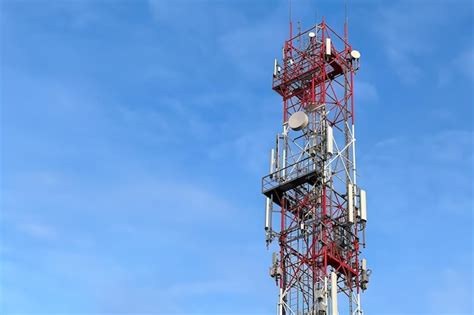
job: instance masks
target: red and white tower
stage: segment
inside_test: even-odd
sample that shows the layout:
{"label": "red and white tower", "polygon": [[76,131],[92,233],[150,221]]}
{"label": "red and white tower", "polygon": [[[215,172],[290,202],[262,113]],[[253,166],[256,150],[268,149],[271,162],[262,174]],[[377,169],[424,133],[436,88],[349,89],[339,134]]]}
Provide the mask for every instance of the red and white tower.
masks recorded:
{"label": "red and white tower", "polygon": [[361,303],[361,292],[367,288],[370,271],[361,257],[361,248],[365,247],[365,229],[367,220],[366,203],[366,193],[357,185],[355,139],[354,92],[354,75],[359,67],[360,53],[352,48],[347,39],[347,23],[342,36],[338,35],[323,19],[321,23],[294,36],[290,22],[290,37],[284,44],[282,61],[274,60],[273,89],[283,98],[283,119],[282,132],[277,134],[275,148],[271,150],[270,173],[262,179],[262,190],[266,198],[265,227],[267,244],[278,241],[279,251],[274,253],[270,274],[279,286],[278,315],[316,315],[363,314]]}

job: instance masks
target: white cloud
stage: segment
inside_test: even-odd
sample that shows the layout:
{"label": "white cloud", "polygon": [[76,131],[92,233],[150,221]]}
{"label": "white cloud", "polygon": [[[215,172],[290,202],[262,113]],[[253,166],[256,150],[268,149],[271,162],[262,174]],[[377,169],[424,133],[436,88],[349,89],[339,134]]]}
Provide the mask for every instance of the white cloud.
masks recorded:
{"label": "white cloud", "polygon": [[362,171],[362,181],[371,192],[369,201],[372,207],[378,210],[374,218],[383,225],[375,224],[373,228],[384,234],[391,234],[404,227],[406,218],[410,217],[412,221],[427,224],[427,212],[413,212],[416,203],[420,200],[424,200],[422,209],[430,209],[429,219],[435,222],[449,211],[449,225],[456,219],[465,221],[471,218],[472,211],[469,206],[473,201],[472,195],[469,190],[470,176],[472,169],[472,142],[473,136],[472,132],[460,130],[447,130],[432,134],[421,134],[411,137],[397,137],[383,140],[373,146],[371,150],[358,155],[359,159],[359,165]]}
{"label": "white cloud", "polygon": [[229,157],[233,157],[232,162],[239,161],[241,167],[253,172],[261,173],[262,169],[262,163],[267,160],[267,151],[273,135],[267,133],[260,128],[257,127],[253,130],[247,130],[233,139],[219,143],[220,144],[214,146],[209,150],[208,155],[211,159],[218,160],[225,160],[229,161]]}
{"label": "white cloud", "polygon": [[416,62],[416,58],[422,54],[424,49],[423,44],[419,42],[420,37],[411,33],[420,31],[418,30],[412,30],[413,21],[419,18],[417,11],[411,11],[406,8],[401,8],[392,6],[388,6],[380,10],[379,19],[373,24],[377,25],[375,30],[384,46],[385,52],[394,70],[404,82],[412,83],[417,81],[421,75],[422,71],[420,67]]}
{"label": "white cloud", "polygon": [[230,293],[241,293],[246,291],[246,289],[240,282],[236,283],[237,277],[234,277],[234,279],[214,279],[201,281],[197,281],[176,283],[165,289],[167,295],[176,298],[185,298],[191,296],[195,298],[201,295],[217,294]]}
{"label": "white cloud", "polygon": [[440,272],[433,275],[437,284],[436,286],[431,286],[427,287],[427,294],[431,311],[436,314],[451,315],[472,314],[474,307],[472,298],[473,290],[473,285],[472,280],[465,276],[466,273],[457,269],[449,267],[440,270]]}
{"label": "white cloud", "polygon": [[281,58],[280,53],[281,46],[285,38],[285,30],[286,24],[281,22],[281,16],[280,11],[276,11],[273,15],[261,19],[257,25],[253,24],[247,27],[241,27],[233,29],[219,37],[218,41],[219,47],[224,54],[233,61],[237,71],[241,72],[247,78],[260,80],[266,77],[270,78],[269,74],[271,73],[273,58]]}
{"label": "white cloud", "polygon": [[438,82],[441,87],[455,80],[466,79],[472,81],[474,78],[474,47],[471,47],[460,52],[445,64],[444,62],[439,70],[438,77]]}
{"label": "white cloud", "polygon": [[470,80],[474,79],[474,47],[469,47],[471,48],[467,49],[459,54],[457,58],[453,60],[453,63],[460,73],[464,74],[467,78],[472,79]]}
{"label": "white cloud", "polygon": [[378,92],[376,86],[373,84],[365,81],[359,80],[357,80],[355,84],[355,93],[356,103],[362,105],[366,103],[374,103],[378,102],[379,98]]}
{"label": "white cloud", "polygon": [[[442,65],[441,59],[438,67],[426,67],[426,60],[434,58],[444,58],[446,54],[446,40],[440,40],[444,34],[448,35],[450,31],[457,31],[449,25],[452,25],[451,19],[464,19],[470,10],[468,2],[426,1],[403,1],[395,3],[386,4],[379,10],[376,18],[372,20],[373,28],[381,43],[394,72],[398,75],[402,83],[413,84],[435,71]],[[450,41],[450,45],[458,44]]]}
{"label": "white cloud", "polygon": [[20,223],[17,227],[19,231],[25,233],[29,236],[35,239],[40,240],[55,240],[58,235],[56,229],[49,225],[43,223],[35,222],[23,222],[25,223]]}

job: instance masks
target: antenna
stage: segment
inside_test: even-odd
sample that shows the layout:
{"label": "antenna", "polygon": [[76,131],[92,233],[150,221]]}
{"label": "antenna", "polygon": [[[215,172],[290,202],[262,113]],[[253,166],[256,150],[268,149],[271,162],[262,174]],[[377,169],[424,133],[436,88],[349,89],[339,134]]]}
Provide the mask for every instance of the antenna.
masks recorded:
{"label": "antenna", "polygon": [[318,21],[317,14],[317,0],[314,0],[315,4],[315,8],[314,12],[315,16],[315,21]]}
{"label": "antenna", "polygon": [[347,43],[348,40],[348,0],[344,0],[344,34],[344,38]]}
{"label": "antenna", "polygon": [[345,18],[344,18],[346,25],[348,21],[348,1],[346,0],[344,2],[344,6]]}
{"label": "antenna", "polygon": [[292,0],[288,0],[289,8],[289,21],[291,24],[292,20]]}
{"label": "antenna", "polygon": [[292,27],[292,0],[289,0],[289,19],[290,35],[290,40],[293,36]]}

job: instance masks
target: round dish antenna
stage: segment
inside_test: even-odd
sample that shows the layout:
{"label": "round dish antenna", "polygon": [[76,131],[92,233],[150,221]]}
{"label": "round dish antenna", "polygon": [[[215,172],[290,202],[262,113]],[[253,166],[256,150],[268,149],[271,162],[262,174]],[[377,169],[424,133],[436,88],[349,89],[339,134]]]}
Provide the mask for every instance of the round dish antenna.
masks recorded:
{"label": "round dish antenna", "polygon": [[303,111],[299,111],[292,114],[289,119],[288,124],[290,128],[296,131],[303,129],[308,125],[309,119],[306,113],[302,112]]}
{"label": "round dish antenna", "polygon": [[356,50],[352,50],[350,53],[351,57],[355,59],[359,59],[361,56],[360,52]]}

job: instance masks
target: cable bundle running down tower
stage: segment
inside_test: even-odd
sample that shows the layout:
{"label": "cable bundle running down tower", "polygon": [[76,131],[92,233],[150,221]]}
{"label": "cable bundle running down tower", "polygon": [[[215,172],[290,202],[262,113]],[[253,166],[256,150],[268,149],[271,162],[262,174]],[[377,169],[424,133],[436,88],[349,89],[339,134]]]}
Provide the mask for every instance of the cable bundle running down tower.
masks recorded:
{"label": "cable bundle running down tower", "polygon": [[281,134],[277,134],[275,148],[271,150],[270,173],[262,179],[262,190],[266,198],[265,225],[267,245],[277,239],[280,252],[274,253],[270,274],[279,286],[278,315],[316,315],[363,314],[360,293],[367,288],[370,272],[367,268],[366,260],[361,258],[361,247],[365,247],[365,229],[367,221],[366,192],[357,186],[356,176],[353,78],[359,67],[360,53],[352,48],[347,39],[347,23],[343,38],[331,29],[324,20],[319,24],[293,36],[290,22],[290,39],[285,41],[282,60],[274,63],[273,88],[283,99],[283,129]]}

